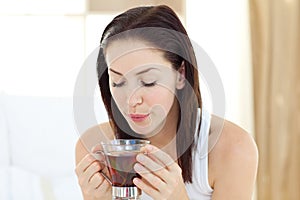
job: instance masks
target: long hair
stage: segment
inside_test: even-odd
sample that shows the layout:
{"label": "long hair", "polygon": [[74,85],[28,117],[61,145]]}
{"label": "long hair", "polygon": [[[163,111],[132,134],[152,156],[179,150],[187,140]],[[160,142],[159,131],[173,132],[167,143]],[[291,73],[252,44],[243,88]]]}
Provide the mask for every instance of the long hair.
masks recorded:
{"label": "long hair", "polygon": [[133,132],[119,110],[110,92],[109,84],[108,67],[105,58],[105,51],[110,42],[121,39],[136,39],[147,42],[156,47],[163,50],[165,58],[172,63],[172,67],[177,71],[184,62],[186,83],[184,88],[176,91],[177,102],[179,103],[179,117],[177,125],[176,142],[176,149],[178,157],[178,163],[182,170],[182,175],[184,182],[192,182],[192,153],[195,143],[195,130],[199,137],[199,129],[201,121],[201,113],[199,123],[197,123],[197,116],[199,108],[202,110],[202,103],[199,85],[199,80],[196,59],[192,45],[185,29],[174,11],[170,8],[164,5],[158,6],[149,6],[133,8],[115,17],[106,27],[102,35],[100,43],[100,48],[97,61],[97,67],[98,81],[102,98],[112,127],[116,138],[129,138],[140,137],[137,135],[127,134]]}

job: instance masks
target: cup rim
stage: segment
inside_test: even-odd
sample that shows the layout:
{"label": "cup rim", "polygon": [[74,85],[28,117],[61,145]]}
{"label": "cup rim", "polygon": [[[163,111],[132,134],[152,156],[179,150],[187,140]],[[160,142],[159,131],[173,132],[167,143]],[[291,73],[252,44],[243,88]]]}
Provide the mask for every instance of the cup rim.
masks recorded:
{"label": "cup rim", "polygon": [[143,145],[150,144],[150,141],[149,140],[141,139],[112,139],[114,140],[104,141],[106,142],[101,141],[101,145],[116,146],[114,145],[121,146],[128,146],[128,145],[132,146],[139,145]]}

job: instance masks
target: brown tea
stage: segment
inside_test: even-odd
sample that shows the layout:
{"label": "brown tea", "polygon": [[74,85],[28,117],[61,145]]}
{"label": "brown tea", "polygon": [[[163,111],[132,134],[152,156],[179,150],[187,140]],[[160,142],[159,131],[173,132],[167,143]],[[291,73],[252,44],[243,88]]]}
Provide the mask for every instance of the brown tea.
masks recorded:
{"label": "brown tea", "polygon": [[133,183],[133,179],[136,177],[140,178],[140,175],[136,173],[133,167],[136,162],[136,156],[139,152],[129,151],[127,152],[110,152],[110,153],[106,155],[108,166],[109,172],[111,176],[112,185],[114,186],[123,187],[131,187],[135,186]]}

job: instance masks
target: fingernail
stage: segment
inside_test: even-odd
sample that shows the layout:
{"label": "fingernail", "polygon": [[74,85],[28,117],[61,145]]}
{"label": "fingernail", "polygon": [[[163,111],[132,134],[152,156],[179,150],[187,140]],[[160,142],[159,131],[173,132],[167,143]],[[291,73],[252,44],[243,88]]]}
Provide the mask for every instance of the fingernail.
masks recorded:
{"label": "fingernail", "polygon": [[140,154],[138,154],[136,158],[138,160],[136,161],[143,162],[145,160],[144,155]]}
{"label": "fingernail", "polygon": [[103,160],[103,157],[101,155],[97,154],[93,154],[93,155],[95,159],[101,161],[99,160]]}
{"label": "fingernail", "polygon": [[134,178],[133,181],[134,184],[138,184],[139,183],[139,179],[138,178]]}
{"label": "fingernail", "polygon": [[149,145],[146,146],[147,150],[152,151],[153,150],[153,146]]}
{"label": "fingernail", "polygon": [[136,163],[134,166],[135,171],[142,171],[143,168],[142,167],[140,164]]}

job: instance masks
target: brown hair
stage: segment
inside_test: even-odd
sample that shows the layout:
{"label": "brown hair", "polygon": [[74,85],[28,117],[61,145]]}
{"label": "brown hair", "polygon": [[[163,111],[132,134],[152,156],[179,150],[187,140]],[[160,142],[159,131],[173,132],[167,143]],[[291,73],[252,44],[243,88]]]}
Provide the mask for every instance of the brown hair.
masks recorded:
{"label": "brown hair", "polygon": [[184,62],[186,83],[184,88],[176,91],[177,100],[180,104],[179,114],[180,118],[178,120],[176,138],[176,146],[178,158],[178,163],[182,170],[182,177],[185,182],[192,182],[192,153],[195,143],[195,130],[198,136],[200,131],[201,115],[199,124],[197,124],[197,116],[198,108],[202,108],[202,102],[199,87],[198,73],[196,59],[190,39],[188,37],[185,29],[174,11],[165,5],[160,6],[149,6],[133,8],[117,16],[108,24],[103,33],[100,42],[100,48],[97,61],[97,70],[99,85],[103,102],[107,111],[110,122],[114,130],[116,138],[138,138],[139,134],[132,135],[126,134],[133,132],[125,119],[120,112],[114,101],[110,92],[109,84],[108,69],[105,57],[105,50],[109,42],[119,39],[127,39],[132,38],[147,42],[164,51],[164,57],[171,62],[174,69],[178,70]]}

